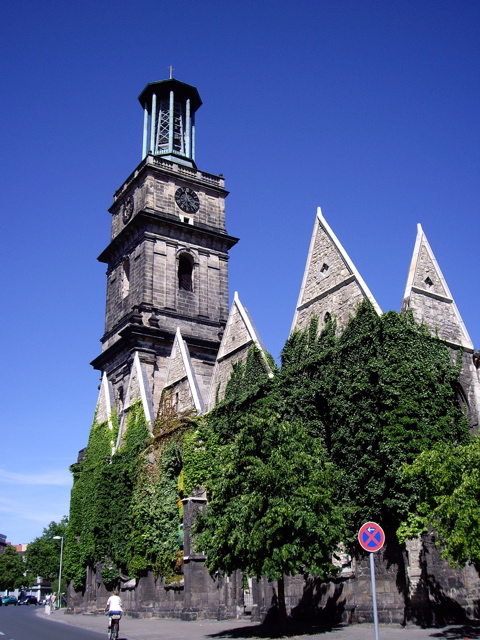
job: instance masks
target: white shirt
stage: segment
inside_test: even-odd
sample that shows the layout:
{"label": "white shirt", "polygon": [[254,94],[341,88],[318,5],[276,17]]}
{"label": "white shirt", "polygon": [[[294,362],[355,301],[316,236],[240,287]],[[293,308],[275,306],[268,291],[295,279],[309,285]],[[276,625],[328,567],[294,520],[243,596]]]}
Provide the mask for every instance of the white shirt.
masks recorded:
{"label": "white shirt", "polygon": [[111,611],[123,611],[122,606],[122,602],[120,597],[116,595],[111,595],[108,599],[107,604],[108,610]]}

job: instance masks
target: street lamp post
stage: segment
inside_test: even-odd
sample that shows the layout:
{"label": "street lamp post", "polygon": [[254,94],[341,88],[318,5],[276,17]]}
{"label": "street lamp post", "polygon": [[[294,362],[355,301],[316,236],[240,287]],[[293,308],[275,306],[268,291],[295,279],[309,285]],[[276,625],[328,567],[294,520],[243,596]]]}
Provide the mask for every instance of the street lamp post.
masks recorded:
{"label": "street lamp post", "polygon": [[53,539],[57,540],[61,540],[60,566],[59,567],[58,589],[58,608],[61,608],[61,580],[62,572],[63,550],[63,544],[64,538],[61,536],[54,536]]}

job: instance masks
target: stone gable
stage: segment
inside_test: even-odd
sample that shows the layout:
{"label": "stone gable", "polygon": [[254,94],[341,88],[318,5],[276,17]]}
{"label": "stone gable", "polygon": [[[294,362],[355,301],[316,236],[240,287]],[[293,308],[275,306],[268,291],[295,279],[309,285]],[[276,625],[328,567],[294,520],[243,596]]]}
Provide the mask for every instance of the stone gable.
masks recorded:
{"label": "stone gable", "polygon": [[313,317],[318,316],[320,329],[323,326],[328,316],[336,317],[338,329],[343,328],[363,300],[368,298],[380,314],[381,310],[341,244],[327,223],[319,207],[317,214],[313,231],[302,284],[292,325],[292,330],[305,328]]}

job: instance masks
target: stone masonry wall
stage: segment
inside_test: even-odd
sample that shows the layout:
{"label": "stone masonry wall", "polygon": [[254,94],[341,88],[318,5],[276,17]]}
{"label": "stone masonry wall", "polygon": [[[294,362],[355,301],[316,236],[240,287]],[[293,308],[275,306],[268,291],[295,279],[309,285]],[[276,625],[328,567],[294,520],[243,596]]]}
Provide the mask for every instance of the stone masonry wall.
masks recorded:
{"label": "stone masonry wall", "polygon": [[357,283],[353,278],[335,290],[328,292],[328,295],[316,299],[310,304],[299,311],[297,318],[296,328],[303,329],[307,327],[312,317],[317,316],[319,319],[319,331],[325,323],[325,314],[329,314],[337,320],[337,325],[340,329],[345,326],[351,316],[353,316],[358,305],[364,300],[365,296]]}

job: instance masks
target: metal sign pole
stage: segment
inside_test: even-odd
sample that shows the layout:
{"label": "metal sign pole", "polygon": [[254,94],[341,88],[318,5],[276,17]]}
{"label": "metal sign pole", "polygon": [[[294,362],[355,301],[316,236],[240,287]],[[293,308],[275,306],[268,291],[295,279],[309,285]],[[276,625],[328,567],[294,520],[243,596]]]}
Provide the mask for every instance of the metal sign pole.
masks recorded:
{"label": "metal sign pole", "polygon": [[374,560],[374,553],[380,550],[383,546],[385,542],[385,535],[381,526],[374,522],[367,522],[359,529],[358,539],[360,546],[366,551],[370,552],[370,567],[371,573],[372,595],[375,635],[375,640],[379,640],[378,629],[378,621],[376,595],[375,573]]}
{"label": "metal sign pole", "polygon": [[375,574],[374,557],[374,553],[370,553],[370,562],[371,578],[372,592],[373,610],[374,622],[375,636],[375,640],[379,640],[378,625],[378,616],[377,611],[376,592]]}

